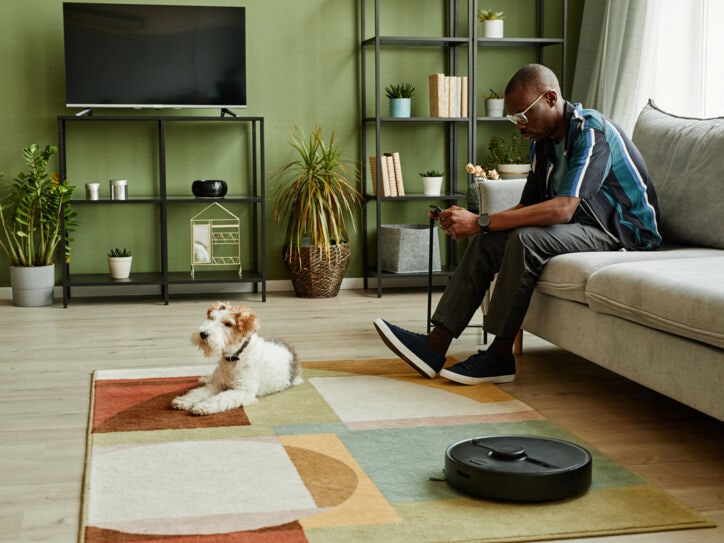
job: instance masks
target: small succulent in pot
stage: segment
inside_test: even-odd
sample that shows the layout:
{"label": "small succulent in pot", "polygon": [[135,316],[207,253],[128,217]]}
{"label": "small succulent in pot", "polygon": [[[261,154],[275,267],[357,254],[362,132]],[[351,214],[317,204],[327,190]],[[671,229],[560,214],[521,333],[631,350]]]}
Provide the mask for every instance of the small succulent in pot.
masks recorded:
{"label": "small succulent in pot", "polygon": [[444,172],[439,171],[435,170],[429,170],[425,172],[421,172],[418,174],[422,177],[442,177],[444,176]]}
{"label": "small succulent in pot", "polygon": [[479,21],[492,20],[501,20],[505,19],[504,12],[502,11],[497,11],[489,9],[480,9],[478,12],[478,17]]}
{"label": "small succulent in pot", "polygon": [[117,248],[111,248],[108,252],[107,256],[113,258],[123,258],[132,257],[132,252],[125,248],[121,249]]}
{"label": "small succulent in pot", "polygon": [[391,99],[400,98],[412,98],[415,93],[415,88],[412,84],[408,82],[409,83],[389,84],[385,89],[386,97]]}

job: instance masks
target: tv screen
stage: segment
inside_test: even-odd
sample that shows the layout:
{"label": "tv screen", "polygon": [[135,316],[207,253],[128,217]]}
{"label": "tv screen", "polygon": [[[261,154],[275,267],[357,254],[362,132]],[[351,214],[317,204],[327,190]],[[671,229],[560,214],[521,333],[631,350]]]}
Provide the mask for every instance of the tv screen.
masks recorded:
{"label": "tv screen", "polygon": [[67,107],[196,108],[204,107],[233,108],[246,107],[245,7],[182,6],[134,4],[63,3],[64,25],[66,100]]}

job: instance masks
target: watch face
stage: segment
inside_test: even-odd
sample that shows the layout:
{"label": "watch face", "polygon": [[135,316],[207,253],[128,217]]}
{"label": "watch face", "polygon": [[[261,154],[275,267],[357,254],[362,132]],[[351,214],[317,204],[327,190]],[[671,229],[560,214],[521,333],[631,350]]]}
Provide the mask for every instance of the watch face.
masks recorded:
{"label": "watch face", "polygon": [[487,228],[490,224],[491,220],[489,215],[486,213],[484,213],[478,216],[478,224],[483,228]]}

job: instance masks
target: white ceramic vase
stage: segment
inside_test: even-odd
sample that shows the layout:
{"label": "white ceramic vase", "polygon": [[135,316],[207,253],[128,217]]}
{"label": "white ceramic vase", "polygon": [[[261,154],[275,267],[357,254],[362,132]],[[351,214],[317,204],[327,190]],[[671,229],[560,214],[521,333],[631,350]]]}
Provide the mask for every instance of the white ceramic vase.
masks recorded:
{"label": "white ceramic vase", "polygon": [[112,279],[117,280],[129,279],[132,262],[132,256],[129,257],[108,257],[108,264]]}
{"label": "white ceramic vase", "polygon": [[443,177],[422,177],[423,185],[423,194],[426,196],[437,196],[441,195],[441,191],[442,187]]}
{"label": "white ceramic vase", "polygon": [[504,38],[504,19],[490,19],[483,21],[483,38]]}
{"label": "white ceramic vase", "polygon": [[485,100],[486,115],[489,117],[502,117],[504,108],[504,99],[493,98],[489,98]]}

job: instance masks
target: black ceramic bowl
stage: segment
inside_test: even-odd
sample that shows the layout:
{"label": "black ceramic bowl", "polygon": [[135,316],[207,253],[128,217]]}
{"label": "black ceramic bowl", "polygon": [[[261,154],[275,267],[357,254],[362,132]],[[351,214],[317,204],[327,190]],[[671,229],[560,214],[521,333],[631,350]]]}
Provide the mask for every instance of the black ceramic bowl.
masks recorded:
{"label": "black ceramic bowl", "polygon": [[192,192],[196,197],[207,198],[218,198],[222,197],[226,194],[228,189],[227,184],[224,180],[195,180],[192,184]]}

